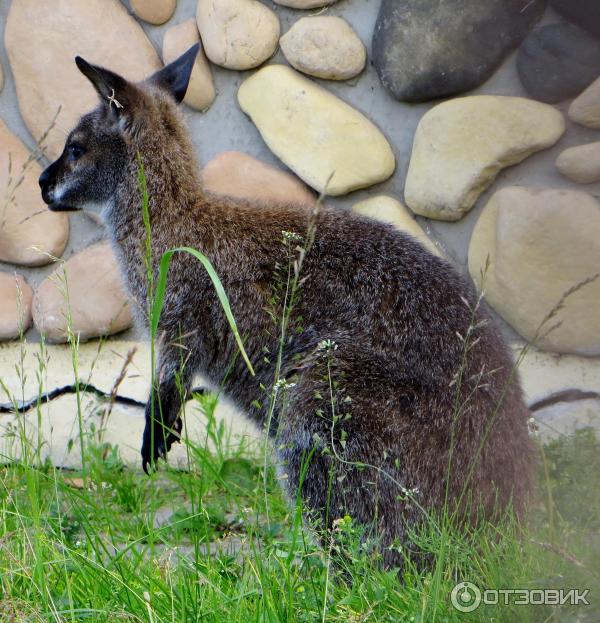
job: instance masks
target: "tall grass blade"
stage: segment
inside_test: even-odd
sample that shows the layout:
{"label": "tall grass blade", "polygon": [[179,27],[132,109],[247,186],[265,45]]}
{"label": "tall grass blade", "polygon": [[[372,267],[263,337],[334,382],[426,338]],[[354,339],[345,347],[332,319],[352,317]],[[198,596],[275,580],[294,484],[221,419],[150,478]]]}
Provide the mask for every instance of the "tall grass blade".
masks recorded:
{"label": "tall grass blade", "polygon": [[164,303],[169,265],[174,254],[178,252],[188,253],[197,259],[204,267],[210,278],[234,336],[241,354],[250,372],[254,376],[255,372],[246,352],[233,315],[226,292],[216,272],[209,259],[199,251],[190,247],[176,247],[165,252],[161,258],[151,314],[151,335],[156,335]]}

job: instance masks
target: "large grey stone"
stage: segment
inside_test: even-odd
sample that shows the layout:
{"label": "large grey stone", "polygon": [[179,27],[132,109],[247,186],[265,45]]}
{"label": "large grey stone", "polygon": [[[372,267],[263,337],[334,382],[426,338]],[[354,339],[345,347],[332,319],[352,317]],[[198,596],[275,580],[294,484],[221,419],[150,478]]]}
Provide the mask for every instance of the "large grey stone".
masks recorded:
{"label": "large grey stone", "polygon": [[600,38],[600,13],[598,0],[550,0],[550,6],[568,20]]}
{"label": "large grey stone", "polygon": [[528,36],[519,50],[517,64],[520,80],[530,96],[538,100],[550,103],[556,103],[577,95],[597,77],[600,66],[600,42],[575,26],[563,23],[553,23],[537,29]]}
{"label": "large grey stone", "polygon": [[467,92],[485,82],[512,50],[516,48],[541,16],[545,7],[545,0],[458,0],[449,1],[430,0],[382,0],[373,37],[373,61],[383,85],[398,99],[411,102],[425,101]]}

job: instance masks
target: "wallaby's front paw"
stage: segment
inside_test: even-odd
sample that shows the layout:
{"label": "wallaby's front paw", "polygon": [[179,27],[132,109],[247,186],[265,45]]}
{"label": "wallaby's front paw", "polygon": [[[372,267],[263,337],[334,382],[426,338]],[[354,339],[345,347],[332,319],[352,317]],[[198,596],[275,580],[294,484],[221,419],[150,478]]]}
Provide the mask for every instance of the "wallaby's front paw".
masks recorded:
{"label": "wallaby's front paw", "polygon": [[156,463],[159,458],[165,459],[173,443],[180,440],[180,435],[182,424],[181,419],[178,418],[174,423],[172,430],[155,421],[153,425],[147,422],[144,432],[141,452],[142,460],[142,466],[145,473],[149,474],[149,469],[155,467]]}

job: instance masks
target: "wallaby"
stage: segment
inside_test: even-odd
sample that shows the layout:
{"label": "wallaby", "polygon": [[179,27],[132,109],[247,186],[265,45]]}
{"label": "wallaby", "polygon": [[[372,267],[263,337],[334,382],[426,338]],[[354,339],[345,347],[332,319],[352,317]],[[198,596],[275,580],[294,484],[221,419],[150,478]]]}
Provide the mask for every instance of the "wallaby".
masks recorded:
{"label": "wallaby", "polygon": [[280,379],[286,383],[286,404],[278,404],[268,430],[290,494],[294,497],[299,487],[306,512],[327,529],[346,513],[377,536],[385,566],[400,566],[403,558],[397,543],[406,543],[408,529],[444,507],[471,521],[475,516],[491,518],[511,504],[521,513],[532,481],[532,448],[528,432],[528,414],[505,342],[472,288],[447,261],[430,253],[411,237],[389,226],[343,210],[324,206],[315,217],[306,206],[259,204],[212,195],[202,188],[197,159],[177,104],[184,98],[198,46],[147,79],[135,84],[108,70],[76,58],[77,65],[99,93],[100,105],[82,118],[67,139],[63,153],[40,177],[43,198],[51,210],[100,209],[140,325],[148,328],[148,287],[143,245],[146,238],[138,180],[139,162],[143,163],[148,188],[154,273],[163,252],[178,246],[195,247],[209,258],[222,282],[256,375],[249,374],[207,274],[197,259],[181,252],[173,257],[159,330],[157,368],[158,396],[154,417],[148,405],[142,451],[144,469],[166,454],[181,432],[180,408],[196,372],[218,385],[255,421],[264,427],[279,337],[273,316],[283,312],[273,290],[277,275],[290,259],[282,237],[305,237],[309,223],[314,222],[314,241],[304,260],[302,280],[283,354]]}

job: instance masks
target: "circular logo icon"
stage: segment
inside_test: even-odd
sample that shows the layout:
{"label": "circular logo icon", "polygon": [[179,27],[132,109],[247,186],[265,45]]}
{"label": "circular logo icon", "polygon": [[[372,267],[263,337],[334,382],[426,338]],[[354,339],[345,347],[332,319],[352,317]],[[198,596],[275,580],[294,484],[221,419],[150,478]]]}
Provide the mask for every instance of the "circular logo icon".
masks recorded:
{"label": "circular logo icon", "polygon": [[475,610],[479,607],[482,598],[480,589],[474,584],[470,582],[461,582],[454,587],[451,593],[451,602],[455,609],[461,612],[471,612]]}

